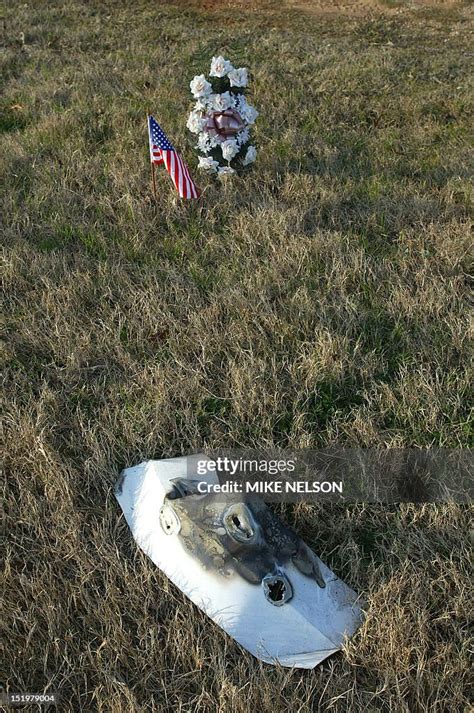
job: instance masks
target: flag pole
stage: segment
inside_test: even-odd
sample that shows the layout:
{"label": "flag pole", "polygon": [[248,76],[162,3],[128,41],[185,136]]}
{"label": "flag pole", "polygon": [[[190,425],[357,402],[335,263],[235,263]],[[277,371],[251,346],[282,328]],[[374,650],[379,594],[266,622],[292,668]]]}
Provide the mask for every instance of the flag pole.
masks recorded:
{"label": "flag pole", "polygon": [[151,165],[152,179],[153,191],[155,202],[157,201],[156,181],[155,168],[155,166],[153,162]]}
{"label": "flag pole", "polygon": [[[155,201],[156,203],[157,201],[156,178],[155,171],[155,165],[153,161],[151,161],[151,169],[152,179],[153,193]],[[147,134],[148,132],[149,141],[150,143],[149,126],[149,118],[150,114],[147,110],[146,116]]]}

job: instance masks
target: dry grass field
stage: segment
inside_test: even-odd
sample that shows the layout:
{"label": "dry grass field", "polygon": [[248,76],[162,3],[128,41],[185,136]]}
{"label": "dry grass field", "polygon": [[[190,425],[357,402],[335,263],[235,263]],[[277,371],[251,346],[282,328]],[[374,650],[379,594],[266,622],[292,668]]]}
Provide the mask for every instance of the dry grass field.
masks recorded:
{"label": "dry grass field", "polygon": [[[380,0],[145,1],[7,0],[1,12],[3,93],[0,102],[1,208],[4,263],[4,507],[7,536],[3,549],[1,681],[9,690],[59,691],[61,711],[301,713],[305,711],[415,713],[468,710],[470,577],[468,510],[458,505],[280,505],[279,511],[335,571],[366,598],[368,618],[343,652],[309,673],[259,664],[190,604],[135,547],[111,490],[121,468],[144,459],[179,455],[211,447],[438,446],[453,448],[470,446],[468,289],[472,160],[469,131],[472,124],[472,12],[469,3]],[[190,81],[218,51],[252,68],[251,98],[261,112],[256,133],[260,156],[253,172],[222,187],[201,176],[202,200],[185,204],[176,200],[166,171],[158,171],[158,203],[152,201],[144,111],[150,108],[193,167],[196,162],[185,125]]]}

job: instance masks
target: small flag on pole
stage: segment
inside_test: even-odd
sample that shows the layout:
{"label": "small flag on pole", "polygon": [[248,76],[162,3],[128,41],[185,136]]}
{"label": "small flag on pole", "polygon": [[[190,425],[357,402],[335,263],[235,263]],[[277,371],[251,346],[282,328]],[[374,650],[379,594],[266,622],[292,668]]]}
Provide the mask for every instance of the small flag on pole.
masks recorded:
{"label": "small flag on pole", "polygon": [[[150,155],[151,164],[163,164],[168,172],[176,188],[180,197],[188,199],[200,197],[199,191],[190,176],[188,168],[169,141],[161,128],[152,116],[148,116],[148,124]],[[155,193],[156,198],[156,190],[154,187]]]}

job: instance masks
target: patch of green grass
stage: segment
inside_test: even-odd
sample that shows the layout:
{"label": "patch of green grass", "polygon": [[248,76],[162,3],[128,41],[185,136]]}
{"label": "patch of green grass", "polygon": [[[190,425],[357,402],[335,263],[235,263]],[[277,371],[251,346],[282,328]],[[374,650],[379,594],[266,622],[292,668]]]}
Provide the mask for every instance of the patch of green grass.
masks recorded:
{"label": "patch of green grass", "polygon": [[[348,378],[340,383],[328,380],[319,382],[315,384],[313,393],[306,402],[304,406],[306,420],[310,428],[318,432],[324,431],[328,424],[340,414],[349,412],[354,407],[361,405],[364,401],[362,388],[362,384],[358,384],[354,379]],[[322,445],[323,440],[319,438],[319,445]]]}
{"label": "patch of green grass", "polygon": [[14,102],[6,102],[0,103],[0,133],[5,133],[23,130],[28,124],[28,118],[25,114],[24,109],[18,103],[13,101]]}

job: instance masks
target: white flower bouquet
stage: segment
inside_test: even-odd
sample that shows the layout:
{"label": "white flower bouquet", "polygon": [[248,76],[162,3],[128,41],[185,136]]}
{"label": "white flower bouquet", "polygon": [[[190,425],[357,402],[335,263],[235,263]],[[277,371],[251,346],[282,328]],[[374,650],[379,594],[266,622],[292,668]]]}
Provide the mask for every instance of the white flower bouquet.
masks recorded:
{"label": "white flower bouquet", "polygon": [[199,151],[199,168],[208,172],[215,173],[221,178],[233,174],[255,161],[257,153],[255,146],[250,143],[250,129],[258,116],[257,110],[247,102],[245,92],[248,82],[248,73],[246,68],[234,68],[230,62],[219,56],[212,58],[209,80],[203,74],[195,76],[190,83],[190,88],[196,102],[188,117],[187,128],[198,137],[196,147]]}

